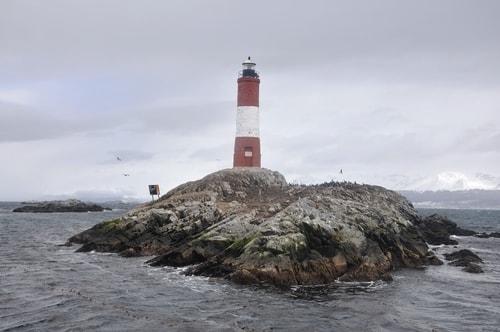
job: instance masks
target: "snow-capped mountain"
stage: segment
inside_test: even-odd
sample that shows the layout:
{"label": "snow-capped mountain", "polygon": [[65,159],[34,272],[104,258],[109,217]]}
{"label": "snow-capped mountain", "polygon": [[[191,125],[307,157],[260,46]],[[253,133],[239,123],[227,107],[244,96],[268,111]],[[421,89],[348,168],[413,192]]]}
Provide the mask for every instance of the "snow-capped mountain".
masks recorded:
{"label": "snow-capped mountain", "polygon": [[416,177],[414,178],[406,176],[398,175],[387,177],[380,181],[385,186],[391,189],[396,190],[430,191],[447,190],[451,191],[462,190],[480,189],[487,190],[500,190],[500,177],[482,173],[477,173],[473,175],[467,175],[463,173],[454,171],[446,171],[437,174],[423,177]]}
{"label": "snow-capped mountain", "polygon": [[395,189],[408,198],[416,207],[425,208],[456,208],[469,209],[473,208],[488,209],[500,209],[500,177],[497,177],[479,172],[471,177],[459,172],[443,172],[436,175],[418,179],[412,182],[408,182],[405,188]]}
{"label": "snow-capped mountain", "polygon": [[458,190],[481,189],[485,190],[500,189],[500,178],[480,173],[470,176],[464,174],[459,172],[453,172],[449,171],[439,173],[439,174],[419,179],[409,184],[407,189],[412,190],[430,190],[434,191],[439,190]]}

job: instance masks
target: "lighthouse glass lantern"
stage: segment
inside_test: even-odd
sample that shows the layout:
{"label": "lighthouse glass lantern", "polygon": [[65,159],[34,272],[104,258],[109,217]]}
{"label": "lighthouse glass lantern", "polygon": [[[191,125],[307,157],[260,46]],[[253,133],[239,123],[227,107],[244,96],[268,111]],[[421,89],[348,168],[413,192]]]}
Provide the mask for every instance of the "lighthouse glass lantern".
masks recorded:
{"label": "lighthouse glass lantern", "polygon": [[236,128],[233,164],[233,167],[261,167],[260,135],[259,130],[259,89],[260,81],[258,73],[255,70],[255,64],[250,57],[241,64],[243,68],[237,80],[238,86]]}
{"label": "lighthouse glass lantern", "polygon": [[256,64],[248,57],[249,58],[242,63],[243,69],[241,75],[243,77],[253,77],[258,78],[258,75],[254,68]]}

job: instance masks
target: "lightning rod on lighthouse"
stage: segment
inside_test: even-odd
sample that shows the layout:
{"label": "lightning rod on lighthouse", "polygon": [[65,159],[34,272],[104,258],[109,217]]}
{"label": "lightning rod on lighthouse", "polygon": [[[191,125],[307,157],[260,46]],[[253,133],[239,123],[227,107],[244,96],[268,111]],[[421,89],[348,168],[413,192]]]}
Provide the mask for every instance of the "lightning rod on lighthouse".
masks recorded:
{"label": "lightning rod on lighthouse", "polygon": [[242,63],[243,69],[239,76],[237,81],[238,85],[237,106],[236,129],[234,152],[233,167],[261,167],[260,135],[259,130],[259,87],[260,81],[258,73],[254,69],[256,64],[249,58]]}

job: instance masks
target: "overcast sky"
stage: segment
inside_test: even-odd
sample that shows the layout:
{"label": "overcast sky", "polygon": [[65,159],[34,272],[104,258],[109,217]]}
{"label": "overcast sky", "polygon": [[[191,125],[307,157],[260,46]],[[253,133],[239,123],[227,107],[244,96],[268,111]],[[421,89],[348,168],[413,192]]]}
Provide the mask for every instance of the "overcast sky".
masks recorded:
{"label": "overcast sky", "polygon": [[159,184],[162,194],[178,185],[232,165],[236,115],[237,76],[243,60],[251,55],[260,74],[260,119],[262,166],[282,173],[290,183],[317,183],[334,179],[393,186],[395,182],[451,171],[467,174],[484,173],[500,177],[500,1],[473,0],[277,1],[96,0],[54,1],[1,0],[0,11],[0,200],[24,200],[63,196],[95,199],[113,197],[149,199],[147,184]]}

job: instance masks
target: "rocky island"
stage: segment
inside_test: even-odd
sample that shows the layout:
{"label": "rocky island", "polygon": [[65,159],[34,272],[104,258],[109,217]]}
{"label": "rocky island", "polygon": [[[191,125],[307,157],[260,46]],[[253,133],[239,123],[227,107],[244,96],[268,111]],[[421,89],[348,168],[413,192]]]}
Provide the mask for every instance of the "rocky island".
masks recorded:
{"label": "rocky island", "polygon": [[13,212],[20,212],[43,213],[68,212],[98,212],[106,210],[109,210],[109,208],[105,208],[99,205],[92,203],[86,203],[79,200],[73,199],[66,200],[59,200],[49,201],[35,202],[25,203],[25,205],[21,207],[14,209]]}
{"label": "rocky island", "polygon": [[443,264],[429,249],[418,225],[424,222],[407,199],[393,191],[377,186],[334,182],[311,186],[290,185],[280,173],[262,168],[235,168],[215,172],[197,181],[188,182],[173,189],[156,201],[139,206],[116,219],[103,222],[70,238],[67,243],[83,244],[79,251],[115,252],[125,256],[156,255],[149,263],[156,266],[190,266],[186,273],[207,276],[224,277],[239,283],[270,284],[281,286],[323,284],[337,280],[352,281],[391,279],[390,270],[402,267],[419,267],[431,264]]}
{"label": "rocky island", "polygon": [[[448,240],[453,225],[445,225],[437,218],[428,220],[420,217],[410,202],[400,194],[378,186],[333,182],[310,186],[290,185],[280,173],[261,168],[258,114],[260,77],[254,69],[255,63],[249,58],[242,63],[243,71],[238,80],[238,105],[233,168],[212,173],[200,180],[186,183],[173,189],[156,201],[139,206],[117,219],[106,221],[70,238],[66,244],[83,244],[79,251],[114,252],[124,256],[156,255],[148,262],[155,266],[188,266],[187,274],[226,278],[238,283],[269,284],[279,286],[327,284],[336,281],[369,281],[377,279],[391,280],[391,270],[402,267],[417,267],[442,263],[429,248],[426,240],[431,238],[435,241]],[[427,233],[421,229],[430,226],[437,227]],[[474,261],[466,252],[469,258],[461,260],[465,263]]]}

